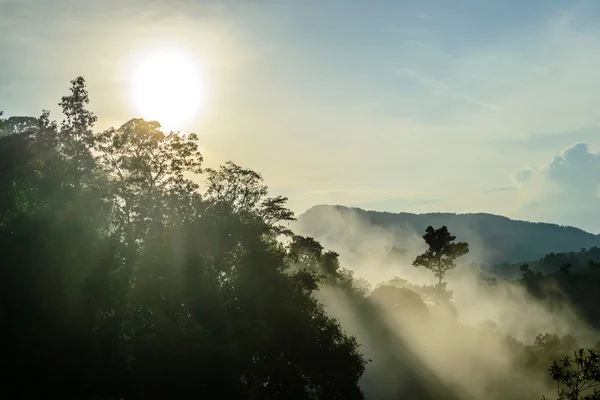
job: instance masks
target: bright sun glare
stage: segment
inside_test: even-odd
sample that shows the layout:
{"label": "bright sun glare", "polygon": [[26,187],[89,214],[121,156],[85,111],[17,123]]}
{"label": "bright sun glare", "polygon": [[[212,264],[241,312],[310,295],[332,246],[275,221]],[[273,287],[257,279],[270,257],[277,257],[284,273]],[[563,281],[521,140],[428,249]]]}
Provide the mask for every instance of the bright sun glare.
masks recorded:
{"label": "bright sun glare", "polygon": [[181,130],[181,125],[197,115],[203,108],[206,94],[199,69],[187,54],[177,51],[163,51],[152,54],[141,59],[133,74],[132,81],[132,94],[135,105],[144,118],[159,121],[164,128],[170,130]]}

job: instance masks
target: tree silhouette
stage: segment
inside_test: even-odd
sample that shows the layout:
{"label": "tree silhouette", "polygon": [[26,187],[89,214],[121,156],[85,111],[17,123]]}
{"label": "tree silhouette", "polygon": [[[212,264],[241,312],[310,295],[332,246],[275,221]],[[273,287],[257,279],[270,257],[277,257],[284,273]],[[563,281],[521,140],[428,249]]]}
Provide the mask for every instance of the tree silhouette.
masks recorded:
{"label": "tree silhouette", "polygon": [[[554,361],[552,366],[549,369],[550,375],[557,383],[558,400],[600,400],[600,392],[597,387],[600,387],[600,358],[593,348],[588,350],[582,349],[575,351],[573,357],[566,357],[558,362]],[[542,400],[548,400],[544,396]]]}
{"label": "tree silhouette", "polygon": [[468,244],[463,242],[453,243],[456,237],[450,234],[446,226],[443,226],[435,231],[430,225],[426,230],[423,238],[429,247],[425,253],[417,256],[412,264],[417,267],[422,266],[432,271],[438,279],[438,285],[442,285],[442,281],[446,273],[455,267],[455,260],[459,257],[469,252]]}
{"label": "tree silhouette", "polygon": [[288,229],[280,225],[280,223],[294,220],[294,214],[285,207],[288,198],[282,196],[268,197],[268,188],[264,185],[262,176],[256,172],[238,165],[230,161],[228,161],[217,169],[209,168],[205,171],[207,176],[206,180],[207,186],[206,197],[214,206],[224,207],[237,214],[247,217],[257,216],[268,225],[272,233],[290,235],[291,233]]}
{"label": "tree silhouette", "polygon": [[[364,399],[358,382],[366,366],[355,339],[348,336],[314,296],[318,281],[301,278],[292,267],[290,249],[274,239],[285,230],[279,224],[294,218],[283,196],[271,197],[259,174],[230,163],[208,173],[209,191],[201,193],[198,183],[202,160],[195,136],[161,132],[158,123],[137,119],[99,133],[92,131],[95,118],[87,109],[88,98],[83,77],[73,80],[70,94],[60,101],[65,119],[61,125],[53,121],[45,110],[38,119],[23,119],[12,134],[0,137],[0,251],[1,255],[0,306],[1,325],[8,328],[1,344],[3,353],[0,365],[5,373],[5,391],[14,390],[20,398],[57,397],[68,399],[110,399],[217,398],[240,399]],[[319,268],[337,280],[337,254],[330,252],[319,253]],[[36,385],[21,385],[26,378]]]}

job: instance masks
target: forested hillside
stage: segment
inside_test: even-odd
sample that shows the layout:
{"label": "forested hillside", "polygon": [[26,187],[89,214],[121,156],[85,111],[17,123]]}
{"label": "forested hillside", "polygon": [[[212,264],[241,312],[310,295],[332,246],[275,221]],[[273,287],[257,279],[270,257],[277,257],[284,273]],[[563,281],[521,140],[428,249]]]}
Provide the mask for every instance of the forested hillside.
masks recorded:
{"label": "forested hillside", "polygon": [[546,223],[538,223],[512,220],[505,217],[488,214],[465,214],[435,213],[419,214],[378,212],[340,206],[319,205],[311,208],[298,217],[298,231],[327,242],[335,236],[335,242],[347,244],[349,248],[355,248],[355,242],[360,240],[360,232],[347,229],[349,224],[358,219],[365,226],[369,225],[387,230],[398,238],[397,247],[406,249],[406,238],[424,231],[427,226],[447,226],[459,239],[468,241],[472,245],[471,260],[489,266],[505,263],[517,263],[527,260],[536,260],[550,253],[566,253],[600,245],[600,236],[589,233],[576,228]]}
{"label": "forested hillside", "polygon": [[520,271],[522,266],[526,264],[530,270],[543,273],[553,273],[566,270],[573,272],[579,272],[594,271],[600,268],[600,247],[595,246],[588,249],[583,248],[578,251],[574,251],[563,253],[550,253],[536,260],[522,260],[521,262],[509,264],[505,263],[494,266],[494,270],[511,271]]}

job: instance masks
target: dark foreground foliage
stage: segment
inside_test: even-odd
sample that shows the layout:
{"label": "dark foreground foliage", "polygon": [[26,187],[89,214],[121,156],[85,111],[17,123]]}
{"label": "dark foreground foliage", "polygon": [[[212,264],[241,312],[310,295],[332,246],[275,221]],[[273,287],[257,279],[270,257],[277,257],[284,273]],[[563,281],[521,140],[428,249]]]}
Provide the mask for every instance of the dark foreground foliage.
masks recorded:
{"label": "dark foreground foliage", "polygon": [[5,134],[0,140],[0,246],[2,277],[0,288],[3,336],[2,347],[3,392],[14,398],[119,399],[213,398],[220,399],[363,399],[358,382],[366,366],[355,339],[346,335],[312,295],[319,277],[296,264],[297,249],[282,245],[275,239],[287,230],[280,224],[293,218],[282,197],[269,197],[260,175],[231,163],[205,173],[209,189],[202,194],[197,183],[203,161],[194,135],[164,134],[157,123],[134,119],[119,128],[97,133],[92,130],[96,117],[87,110],[88,97],[82,77],[72,81],[71,93],[60,101],[65,119],[60,125],[52,121],[46,111],[40,118],[5,121]]}

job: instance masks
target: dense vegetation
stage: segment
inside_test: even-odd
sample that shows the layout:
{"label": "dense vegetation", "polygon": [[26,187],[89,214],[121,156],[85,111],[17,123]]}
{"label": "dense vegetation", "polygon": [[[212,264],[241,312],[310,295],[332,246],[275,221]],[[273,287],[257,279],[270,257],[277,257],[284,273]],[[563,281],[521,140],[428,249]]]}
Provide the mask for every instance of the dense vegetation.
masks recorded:
{"label": "dense vegetation", "polygon": [[571,272],[569,264],[565,264],[554,273],[546,274],[531,270],[528,264],[521,265],[523,275],[519,282],[524,285],[532,297],[548,305],[549,309],[558,309],[566,304],[576,310],[579,316],[594,328],[600,329],[600,310],[598,306],[600,302],[600,270],[594,266],[588,271]]}
{"label": "dense vegetation", "polygon": [[[25,399],[38,397],[128,399],[203,398],[276,399],[359,399],[364,397],[357,384],[365,365],[354,339],[345,335],[338,324],[311,295],[321,278],[305,265],[316,261],[296,236],[285,247],[275,239],[285,231],[280,223],[293,218],[282,197],[269,197],[259,175],[230,162],[216,170],[203,170],[195,135],[163,134],[158,123],[132,119],[119,128],[96,133],[92,129],[96,117],[87,109],[88,97],[83,79],[73,80],[70,94],[60,102],[65,119],[60,125],[50,120],[48,113],[16,130],[0,141],[0,253],[2,257],[2,326],[6,328],[2,364],[13,383],[3,389]],[[326,254],[329,277],[334,283],[337,278],[334,254]],[[204,194],[190,177],[203,172],[208,186]]]}
{"label": "dense vegetation", "polygon": [[521,274],[523,264],[528,264],[529,269],[544,274],[554,273],[561,270],[568,270],[571,272],[579,273],[594,272],[600,268],[600,247],[595,246],[588,248],[582,248],[577,251],[558,253],[551,252],[536,260],[514,263],[505,263],[493,266],[493,272],[499,274]]}
{"label": "dense vegetation", "polygon": [[[502,334],[492,322],[475,327],[460,325],[444,277],[469,250],[467,243],[457,242],[445,226],[423,228],[426,251],[414,260],[414,265],[425,267],[439,282],[435,285],[418,285],[396,278],[373,288],[340,265],[338,254],[325,248],[315,239],[293,233],[286,223],[294,219],[283,197],[270,196],[259,174],[230,162],[216,169],[204,168],[195,134],[162,133],[158,123],[135,119],[98,133],[92,129],[97,118],[87,109],[88,97],[83,78],[72,81],[71,92],[60,101],[64,119],[59,125],[44,111],[40,117],[5,118],[0,143],[0,252],[2,256],[1,313],[4,332],[2,365],[5,379],[4,391],[14,398],[56,397],[66,399],[171,399],[190,398],[227,399],[469,399],[540,398],[555,381],[568,398],[579,398],[600,381],[595,351],[573,353],[584,345],[573,336],[544,333],[529,345]],[[523,285],[541,302],[546,301],[546,286],[533,284],[528,269],[523,268]],[[584,285],[583,281],[564,279],[571,285]]]}

